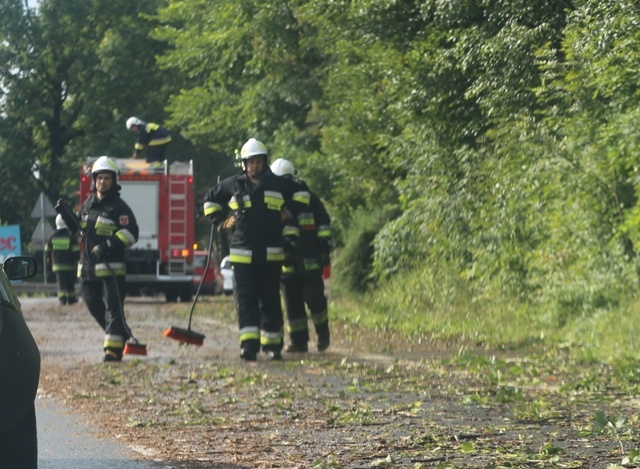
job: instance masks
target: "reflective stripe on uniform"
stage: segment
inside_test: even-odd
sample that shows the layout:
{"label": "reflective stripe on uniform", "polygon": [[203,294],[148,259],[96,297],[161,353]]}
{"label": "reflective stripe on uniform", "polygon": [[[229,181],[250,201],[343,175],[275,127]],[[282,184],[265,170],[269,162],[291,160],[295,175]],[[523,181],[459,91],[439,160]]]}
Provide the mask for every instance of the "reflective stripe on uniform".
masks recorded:
{"label": "reflective stripe on uniform", "polygon": [[265,346],[266,345],[281,345],[283,338],[283,331],[275,332],[269,332],[262,330],[260,340],[261,345]]}
{"label": "reflective stripe on uniform", "polygon": [[122,241],[125,246],[125,247],[129,247],[135,244],[136,240],[132,233],[128,230],[126,229],[122,229],[118,231],[117,231],[115,235]]}
{"label": "reflective stripe on uniform", "polygon": [[316,258],[306,258],[303,260],[305,271],[317,270],[321,269],[321,267]]}
{"label": "reflective stripe on uniform", "polygon": [[239,333],[240,343],[248,340],[260,340],[260,331],[258,327],[245,327],[240,329]]}
{"label": "reflective stripe on uniform", "polygon": [[320,239],[320,237],[330,237],[331,235],[330,226],[328,225],[321,225],[319,226],[318,227],[317,235]]}
{"label": "reflective stripe on uniform", "polygon": [[284,203],[284,198],[280,192],[266,190],[264,194],[264,200],[266,205],[268,209],[279,211],[281,210]]}
{"label": "reflective stripe on uniform", "polygon": [[311,317],[315,326],[321,325],[328,322],[328,312],[325,308],[325,310],[321,312],[316,314],[312,314]]}
{"label": "reflective stripe on uniform", "polygon": [[305,318],[301,318],[292,320],[288,322],[287,327],[287,331],[288,333],[304,331],[308,330],[308,324],[306,316]]}
{"label": "reflective stripe on uniform", "polygon": [[[96,277],[104,277],[112,275],[126,275],[126,264],[122,262],[113,262],[108,265],[105,263],[97,263],[95,266],[95,273]],[[109,265],[112,268],[109,271]]]}
{"label": "reflective stripe on uniform", "polygon": [[[69,238],[53,238],[51,241],[51,245],[53,250],[68,250],[70,247],[71,243],[71,239]],[[48,251],[48,247],[47,245],[47,249]]]}
{"label": "reflective stripe on uniform", "polygon": [[52,271],[55,272],[60,272],[75,271],[76,269],[76,264],[74,263],[72,264],[54,264],[52,267]]}
{"label": "reflective stripe on uniform", "polygon": [[312,231],[316,228],[315,224],[315,220],[314,216],[312,212],[302,212],[298,217],[299,224],[301,229],[307,231]]}
{"label": "reflective stripe on uniform", "polygon": [[155,146],[162,145],[168,143],[172,140],[170,136],[166,136],[166,137],[159,138],[150,140],[148,145],[151,146]]}
{"label": "reflective stripe on uniform", "polygon": [[284,261],[285,256],[284,253],[284,249],[281,247],[267,247],[267,251],[266,253],[267,257],[267,261]]}
{"label": "reflective stripe on uniform", "polygon": [[288,236],[299,237],[300,230],[297,226],[287,225],[283,228],[283,236]]}
{"label": "reflective stripe on uniform", "polygon": [[100,215],[96,220],[94,228],[97,235],[104,236],[112,236],[117,228],[114,221]]}
{"label": "reflective stripe on uniform", "polygon": [[239,202],[236,196],[232,196],[228,204],[229,208],[232,210],[237,210],[241,208],[249,208],[253,205],[251,203],[250,196],[248,195],[244,195],[241,202]]}
{"label": "reflective stripe on uniform", "polygon": [[208,201],[204,203],[204,214],[205,216],[209,216],[215,213],[220,212],[222,211],[222,207],[220,204],[213,202]]}
{"label": "reflective stripe on uniform", "polygon": [[252,251],[244,249],[231,248],[229,258],[232,263],[250,264],[252,259]]}
{"label": "reflective stripe on uniform", "polygon": [[309,191],[298,191],[300,192],[295,192],[293,195],[293,199],[294,201],[302,203],[306,205],[309,205],[311,196]]}
{"label": "reflective stripe on uniform", "polygon": [[104,338],[104,347],[107,348],[107,347],[119,349],[123,348],[125,344],[124,337],[119,335],[115,335],[107,334]]}

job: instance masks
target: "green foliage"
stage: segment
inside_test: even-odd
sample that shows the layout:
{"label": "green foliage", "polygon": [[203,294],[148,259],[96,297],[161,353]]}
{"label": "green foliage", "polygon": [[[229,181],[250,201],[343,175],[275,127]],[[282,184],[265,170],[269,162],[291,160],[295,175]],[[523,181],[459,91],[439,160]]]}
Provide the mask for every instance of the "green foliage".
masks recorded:
{"label": "green foliage", "polygon": [[334,263],[335,280],[339,289],[349,291],[362,292],[366,291],[371,282],[370,274],[373,250],[372,243],[381,226],[390,219],[394,217],[396,213],[393,209],[381,209],[375,212],[359,212],[351,222],[348,231],[344,232],[344,247],[339,250],[337,258]]}
{"label": "green foliage", "polygon": [[[0,174],[7,183],[0,189],[0,219],[12,223],[23,219],[40,189],[50,194],[73,193],[78,159],[89,153],[128,154],[133,139],[121,125],[129,114],[165,121],[175,132],[181,158],[195,159],[199,190],[234,171],[233,152],[252,135],[265,141],[273,159],[287,156],[331,211],[338,249],[334,281],[354,319],[386,328],[405,327],[436,335],[497,340],[506,326],[515,342],[561,333],[596,356],[606,348],[598,326],[619,338],[609,352],[615,355],[634,342],[608,322],[626,307],[634,309],[638,292],[640,229],[638,143],[640,35],[640,10],[633,0],[562,2],[543,0],[440,1],[300,0],[273,3],[260,0],[117,2],[43,0],[37,16],[16,0],[0,2],[0,107]],[[43,179],[23,181],[37,158]],[[366,292],[367,315],[349,303]],[[434,316],[428,325],[414,317],[427,312]],[[397,326],[388,318],[390,310],[406,322]]]}

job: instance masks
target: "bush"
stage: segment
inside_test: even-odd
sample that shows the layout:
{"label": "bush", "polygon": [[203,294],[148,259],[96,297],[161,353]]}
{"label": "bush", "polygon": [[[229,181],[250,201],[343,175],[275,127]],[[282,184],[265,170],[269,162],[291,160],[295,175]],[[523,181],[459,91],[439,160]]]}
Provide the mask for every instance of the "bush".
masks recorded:
{"label": "bush", "polygon": [[355,215],[347,231],[343,233],[344,247],[338,251],[333,265],[334,285],[340,292],[365,292],[373,281],[372,271],[373,253],[373,241],[381,228],[388,222],[399,215],[399,210],[392,208],[383,208],[377,211],[369,212],[362,211]]}

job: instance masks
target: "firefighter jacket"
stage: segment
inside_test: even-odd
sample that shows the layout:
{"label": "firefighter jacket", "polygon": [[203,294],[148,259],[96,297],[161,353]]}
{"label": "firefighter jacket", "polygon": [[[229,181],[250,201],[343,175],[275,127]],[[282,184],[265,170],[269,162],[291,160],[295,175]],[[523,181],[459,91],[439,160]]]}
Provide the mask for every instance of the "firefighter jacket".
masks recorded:
{"label": "firefighter jacket", "polygon": [[[139,229],[135,217],[131,209],[121,198],[118,190],[112,189],[99,201],[94,193],[85,201],[80,210],[80,225],[83,235],[82,239],[83,245],[82,253],[78,267],[78,277],[84,280],[91,280],[108,276],[113,274],[125,276],[126,272],[125,249],[130,247],[138,241]],[[103,247],[104,256],[100,259],[93,259],[92,250],[99,245]]]}
{"label": "firefighter jacket", "polygon": [[79,253],[80,251],[76,236],[71,234],[67,228],[56,229],[49,238],[45,247],[47,263],[50,264],[53,272],[75,272],[77,269]]}
{"label": "firefighter jacket", "polygon": [[147,123],[143,126],[140,126],[136,142],[134,146],[134,156],[139,157],[146,146],[156,146],[168,144],[172,139],[168,131],[163,127],[155,123]]}
{"label": "firefighter jacket", "polygon": [[218,226],[230,215],[235,216],[235,225],[230,244],[230,262],[249,264],[253,262],[274,261],[284,262],[284,243],[283,236],[297,235],[297,230],[288,223],[283,225],[282,212],[288,212],[294,218],[308,207],[310,194],[306,188],[293,180],[277,176],[267,166],[256,185],[252,183],[244,173],[230,177],[213,186],[207,193],[204,199],[204,214],[209,217],[214,225]]}
{"label": "firefighter jacket", "polygon": [[[309,190],[310,196],[309,207],[297,216],[299,234],[295,250],[295,262],[283,266],[283,274],[288,275],[322,271],[323,266],[329,263],[332,242],[330,225],[331,219],[323,203],[317,195]],[[304,181],[297,179],[298,184],[309,189]],[[282,177],[294,179],[289,174]]]}

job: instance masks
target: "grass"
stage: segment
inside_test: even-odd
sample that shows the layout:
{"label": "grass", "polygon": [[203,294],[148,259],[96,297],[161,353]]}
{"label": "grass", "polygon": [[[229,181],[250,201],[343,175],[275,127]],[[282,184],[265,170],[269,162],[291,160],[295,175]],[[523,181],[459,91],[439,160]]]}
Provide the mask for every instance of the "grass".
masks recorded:
{"label": "grass", "polygon": [[573,313],[561,324],[549,310],[552,306],[548,304],[523,303],[519,300],[495,296],[490,299],[470,290],[468,284],[445,274],[437,278],[429,271],[391,278],[386,284],[363,295],[352,295],[340,292],[332,298],[330,313],[333,319],[345,323],[347,328],[367,330],[408,343],[431,340],[453,343],[480,345],[490,348],[515,350],[554,349],[568,349],[574,358],[584,361],[614,362],[628,358],[640,359],[640,298],[631,298],[610,307]]}

